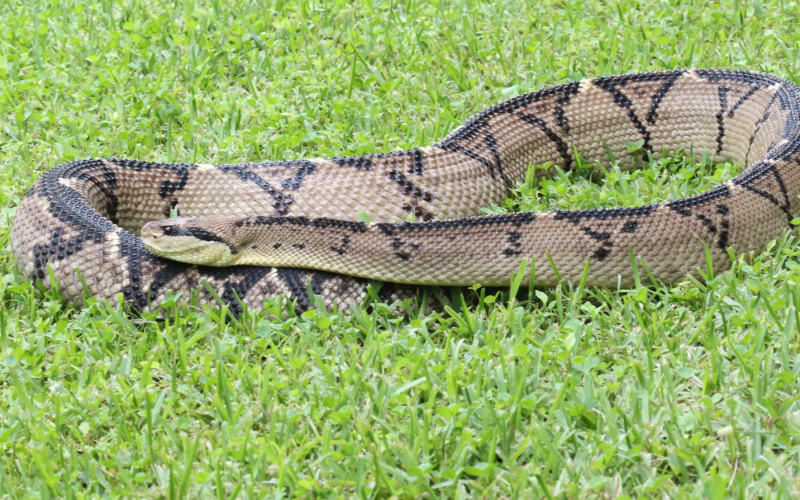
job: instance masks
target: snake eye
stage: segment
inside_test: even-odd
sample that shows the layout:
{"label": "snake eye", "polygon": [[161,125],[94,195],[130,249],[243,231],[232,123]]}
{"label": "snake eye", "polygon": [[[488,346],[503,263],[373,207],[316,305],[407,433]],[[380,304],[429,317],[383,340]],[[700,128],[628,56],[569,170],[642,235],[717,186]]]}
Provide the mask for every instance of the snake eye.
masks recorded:
{"label": "snake eye", "polygon": [[162,230],[165,235],[170,235],[174,234],[174,226],[162,226]]}

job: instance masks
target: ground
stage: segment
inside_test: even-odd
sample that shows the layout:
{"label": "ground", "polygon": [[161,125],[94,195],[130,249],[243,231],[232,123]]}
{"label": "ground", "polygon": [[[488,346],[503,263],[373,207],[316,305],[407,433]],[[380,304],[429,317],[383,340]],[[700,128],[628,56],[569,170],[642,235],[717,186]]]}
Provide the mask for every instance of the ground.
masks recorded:
{"label": "ground", "polygon": [[[140,323],[96,304],[77,311],[22,280],[9,253],[8,220],[37,175],[60,162],[85,157],[117,156],[148,160],[216,163],[384,152],[429,145],[477,110],[519,93],[580,78],[669,68],[720,67],[767,71],[800,84],[800,5],[795,1],[487,1],[347,0],[309,1],[6,0],[0,4],[0,264],[0,497],[161,497],[236,498],[288,497],[437,498],[796,498],[800,493],[800,370],[798,242],[792,233],[752,261],[738,260],[733,271],[668,287],[648,283],[635,290],[560,289],[523,291],[518,297],[486,295],[479,305],[421,317],[400,318],[386,308],[329,313],[320,307],[298,317],[271,304],[270,319],[256,313],[228,323],[218,311],[187,315],[170,324]],[[578,173],[539,183],[521,183],[506,207],[487,207],[488,211],[550,207],[627,206],[675,198],[714,187],[742,168],[676,158],[627,174],[607,164],[609,176],[597,185]]]}

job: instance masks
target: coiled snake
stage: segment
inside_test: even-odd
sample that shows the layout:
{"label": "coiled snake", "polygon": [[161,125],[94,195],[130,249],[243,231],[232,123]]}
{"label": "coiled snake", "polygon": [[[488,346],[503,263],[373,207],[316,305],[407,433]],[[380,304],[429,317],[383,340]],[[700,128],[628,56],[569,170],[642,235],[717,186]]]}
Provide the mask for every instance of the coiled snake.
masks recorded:
{"label": "coiled snake", "polygon": [[[437,144],[413,150],[375,155],[233,165],[178,165],[115,159],[94,159],[63,164],[42,175],[21,202],[11,228],[12,250],[24,277],[41,279],[46,287],[56,277],[62,297],[80,305],[85,287],[91,295],[115,301],[119,294],[138,311],[158,306],[168,291],[197,291],[200,303],[214,301],[203,280],[236,312],[242,303],[259,308],[268,297],[284,294],[306,308],[308,286],[329,304],[363,301],[368,278],[406,284],[505,285],[524,257],[540,263],[535,273],[536,285],[552,286],[559,278],[576,282],[590,258],[587,286],[626,286],[634,283],[629,247],[660,281],[673,282],[706,267],[706,247],[716,271],[730,267],[729,246],[737,253],[757,252],[791,226],[800,193],[800,139],[798,132],[798,87],[775,76],[742,71],[680,70],[607,77],[568,83],[513,98],[473,116]],[[501,202],[530,165],[550,162],[564,169],[576,166],[576,153],[586,162],[603,161],[612,153],[627,168],[647,154],[655,158],[690,146],[718,160],[727,158],[750,167],[737,177],[703,194],[670,202],[632,208],[556,211],[475,217],[481,207]],[[166,218],[173,207],[190,219],[158,223],[144,231],[154,245],[173,237],[181,245],[205,247],[224,261],[284,267],[212,267],[179,263],[148,253],[138,235],[145,223]],[[413,293],[415,288],[398,285],[381,288],[387,301]],[[640,151],[631,154],[626,141],[644,141]],[[401,222],[409,213],[426,222]],[[374,222],[360,222],[358,213],[367,212]],[[217,214],[228,217],[192,220]]]}

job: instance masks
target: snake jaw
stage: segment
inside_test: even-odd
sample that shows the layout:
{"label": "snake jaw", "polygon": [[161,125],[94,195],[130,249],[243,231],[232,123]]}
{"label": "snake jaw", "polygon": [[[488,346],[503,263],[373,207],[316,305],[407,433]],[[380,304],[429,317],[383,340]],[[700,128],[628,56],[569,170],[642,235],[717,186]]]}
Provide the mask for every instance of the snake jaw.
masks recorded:
{"label": "snake jaw", "polygon": [[229,266],[235,264],[237,250],[218,236],[204,229],[191,225],[198,219],[194,218],[172,218],[148,223],[141,228],[141,239],[146,249],[152,253],[161,257],[189,264],[212,266]]}

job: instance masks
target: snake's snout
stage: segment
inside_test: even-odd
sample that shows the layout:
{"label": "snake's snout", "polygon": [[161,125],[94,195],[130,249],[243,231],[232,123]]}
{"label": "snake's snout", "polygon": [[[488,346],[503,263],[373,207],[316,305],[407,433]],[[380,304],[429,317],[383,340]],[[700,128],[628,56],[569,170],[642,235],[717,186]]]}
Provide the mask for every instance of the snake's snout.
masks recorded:
{"label": "snake's snout", "polygon": [[149,223],[142,227],[140,233],[142,238],[145,239],[147,238],[156,239],[160,236],[164,236],[164,231],[159,227],[154,225],[150,225],[153,223]]}

